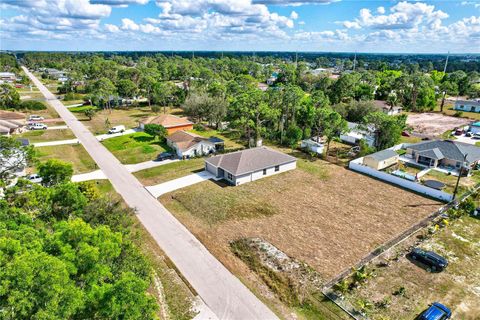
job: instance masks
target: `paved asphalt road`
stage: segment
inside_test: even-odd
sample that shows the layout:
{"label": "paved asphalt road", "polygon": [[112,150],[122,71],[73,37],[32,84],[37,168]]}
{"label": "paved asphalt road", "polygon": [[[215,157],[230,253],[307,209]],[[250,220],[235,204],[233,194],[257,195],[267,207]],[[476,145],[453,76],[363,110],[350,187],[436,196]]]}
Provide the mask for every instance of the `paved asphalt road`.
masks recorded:
{"label": "paved asphalt road", "polygon": [[243,320],[258,319],[277,319],[276,315],[270,310],[215,258],[186,228],[167,211],[163,205],[150,195],[142,185],[97,139],[68,109],[64,107],[62,103],[30,72],[26,68],[21,67],[46,98],[48,102],[60,115],[111,182],[115,189],[123,198],[129,206],[136,209],[138,218],[179,270],[192,286],[211,310],[221,319],[239,319]]}

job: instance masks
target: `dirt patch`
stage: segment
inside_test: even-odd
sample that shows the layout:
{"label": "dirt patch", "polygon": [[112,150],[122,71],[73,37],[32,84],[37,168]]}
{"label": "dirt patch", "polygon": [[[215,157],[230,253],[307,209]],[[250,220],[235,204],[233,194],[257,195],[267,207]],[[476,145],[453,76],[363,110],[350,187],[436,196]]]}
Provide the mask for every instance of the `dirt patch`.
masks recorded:
{"label": "dirt patch", "polygon": [[[328,163],[317,161],[313,165],[328,172],[328,177],[322,178],[303,169],[307,164],[299,165],[299,169],[236,187],[226,187],[209,181],[176,191],[161,197],[161,201],[226,265],[234,270],[238,268],[238,260],[230,253],[228,242],[241,238],[259,237],[269,242],[290,256],[305,262],[319,272],[326,279],[332,278],[343,270],[351,267],[368,253],[439,208],[440,203]],[[268,204],[269,214],[264,215],[263,204]],[[242,208],[248,208],[248,218],[241,212]],[[237,218],[232,214],[236,209],[238,213]],[[253,212],[257,205],[258,216]],[[221,212],[227,213],[219,218]],[[213,219],[210,215],[216,215]]]}
{"label": "dirt patch", "polygon": [[420,113],[416,114],[409,114],[407,120],[407,125],[411,126],[416,133],[424,134],[430,136],[436,137],[442,135],[445,131],[469,124],[470,122],[468,119],[456,117],[446,116],[442,114],[438,113]]}
{"label": "dirt patch", "polygon": [[[480,319],[480,308],[478,302],[480,298],[480,259],[478,234],[480,234],[480,220],[469,217],[464,217],[451,223],[428,238],[423,242],[410,241],[393,252],[391,256],[385,256],[383,261],[378,261],[375,266],[370,266],[375,276],[352,291],[345,294],[346,300],[355,306],[358,301],[368,301],[372,306],[368,317],[372,319],[413,319],[424,310],[433,302],[437,301],[451,308],[453,313],[452,319]],[[419,246],[424,249],[435,251],[449,260],[449,266],[442,273],[429,273],[423,267],[412,262],[404,255],[414,246]],[[381,301],[389,301],[382,305]]]}

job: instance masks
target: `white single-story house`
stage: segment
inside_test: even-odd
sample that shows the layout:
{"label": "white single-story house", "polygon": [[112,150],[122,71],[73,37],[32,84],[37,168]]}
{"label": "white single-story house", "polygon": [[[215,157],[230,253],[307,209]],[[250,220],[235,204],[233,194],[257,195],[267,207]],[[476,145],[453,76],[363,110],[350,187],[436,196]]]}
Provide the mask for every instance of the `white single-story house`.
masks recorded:
{"label": "white single-story house", "polygon": [[26,123],[26,118],[25,114],[21,113],[8,111],[0,110],[0,135],[6,135],[8,136],[12,134],[24,132]]}
{"label": "white single-story house", "polygon": [[16,75],[14,73],[8,72],[0,72],[0,83],[12,83],[16,81]]}
{"label": "white single-story house", "polygon": [[309,138],[311,139],[306,139],[301,141],[301,148],[318,154],[323,154],[324,146],[324,145],[321,141],[317,141],[317,139],[315,138]]}
{"label": "white single-story house", "polygon": [[179,158],[189,158],[207,155],[216,151],[218,147],[218,142],[208,138],[202,137],[195,134],[179,130],[175,132],[167,137],[167,145],[171,147]]}
{"label": "white single-story house", "polygon": [[205,170],[215,175],[215,177],[224,179],[233,185],[238,185],[256,180],[279,173],[295,169],[297,159],[291,156],[275,150],[265,147],[258,147],[212,157],[205,160]]}
{"label": "white single-story house", "polygon": [[459,100],[455,101],[455,104],[454,109],[456,110],[470,112],[480,112],[480,99],[475,99],[477,100]]}
{"label": "white single-story house", "polygon": [[360,140],[364,140],[369,146],[375,146],[375,134],[373,129],[365,129],[361,128],[361,125],[356,123],[348,122],[349,132],[344,134],[340,135],[340,139],[344,142],[354,145],[358,145]]}
{"label": "white single-story house", "polygon": [[398,153],[390,149],[386,149],[366,156],[363,159],[363,164],[371,168],[378,170],[382,170],[393,165],[398,163],[399,157]]}

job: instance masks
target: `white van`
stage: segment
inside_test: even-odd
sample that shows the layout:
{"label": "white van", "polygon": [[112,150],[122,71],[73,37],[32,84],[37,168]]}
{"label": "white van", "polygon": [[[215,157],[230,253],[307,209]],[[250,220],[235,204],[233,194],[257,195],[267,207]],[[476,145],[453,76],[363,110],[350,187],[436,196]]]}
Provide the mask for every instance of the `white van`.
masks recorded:
{"label": "white van", "polygon": [[121,125],[113,127],[108,131],[108,134],[123,133],[125,131],[125,127],[124,125]]}

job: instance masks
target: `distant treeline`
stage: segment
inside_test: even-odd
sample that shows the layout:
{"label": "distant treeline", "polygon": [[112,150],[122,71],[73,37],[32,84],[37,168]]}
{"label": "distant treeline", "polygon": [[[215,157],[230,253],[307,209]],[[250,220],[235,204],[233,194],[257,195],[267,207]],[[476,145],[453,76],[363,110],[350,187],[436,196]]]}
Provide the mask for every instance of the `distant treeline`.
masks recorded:
{"label": "distant treeline", "polygon": [[[88,56],[96,55],[106,58],[111,58],[115,56],[122,56],[135,61],[142,57],[153,57],[158,55],[162,55],[166,57],[174,57],[191,58],[195,57],[210,58],[216,58],[227,57],[251,60],[262,63],[274,63],[280,61],[302,61],[310,63],[314,63],[319,67],[337,67],[341,69],[346,67],[352,67],[355,57],[355,53],[315,52],[272,52],[268,51],[252,52],[227,51],[223,52],[215,51],[143,51],[133,52],[109,51],[107,52],[38,52],[38,54],[48,54],[51,58],[56,56],[59,58],[63,55]],[[378,70],[382,71],[387,69],[404,70],[420,70],[428,72],[432,70],[436,70],[443,71],[447,54],[399,54],[357,53],[356,56],[357,61],[356,66],[368,70]],[[474,71],[480,71],[480,55],[476,54],[455,54],[449,56],[449,60],[447,72],[453,72],[459,70],[467,72]],[[27,52],[13,52],[19,59],[23,58]]]}

